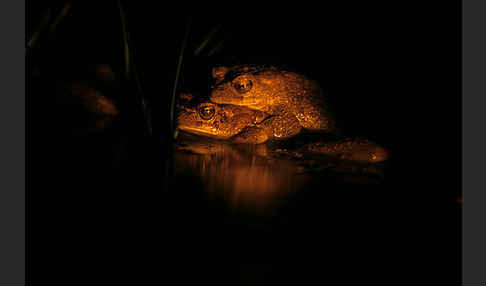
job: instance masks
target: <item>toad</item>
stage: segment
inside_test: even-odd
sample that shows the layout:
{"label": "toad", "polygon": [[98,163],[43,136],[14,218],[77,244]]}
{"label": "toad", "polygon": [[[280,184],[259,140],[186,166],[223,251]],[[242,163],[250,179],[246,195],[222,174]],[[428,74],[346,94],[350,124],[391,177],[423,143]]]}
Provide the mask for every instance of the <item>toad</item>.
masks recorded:
{"label": "toad", "polygon": [[[265,142],[272,139],[284,139],[292,137],[294,132],[288,132],[282,136],[282,129],[293,130],[299,129],[298,126],[291,126],[292,122],[288,123],[280,120],[272,120],[276,117],[267,113],[241,106],[226,104],[218,104],[211,102],[203,102],[198,104],[190,104],[178,105],[178,129],[189,133],[226,140],[237,143],[248,143],[257,144]],[[371,163],[384,161],[389,157],[388,151],[371,140],[348,138],[341,139],[322,142],[315,142],[307,144],[303,147],[303,150],[322,154],[345,160]]]}
{"label": "toad", "polygon": [[250,109],[242,106],[219,104],[208,102],[204,102],[196,105],[178,105],[178,114],[177,121],[179,130],[195,134],[221,139],[226,139],[242,143],[252,143],[256,144],[264,142],[269,138],[270,133],[266,123],[262,123],[269,115],[261,111]]}
{"label": "toad", "polygon": [[265,112],[273,116],[270,121],[284,122],[280,131],[284,135],[296,135],[302,128],[313,131],[331,132],[335,131],[335,121],[330,112],[321,88],[317,82],[297,73],[282,70],[272,66],[248,65],[238,65],[230,68],[223,66],[213,68],[212,75],[215,81],[210,93],[210,100],[215,103],[239,105]]}

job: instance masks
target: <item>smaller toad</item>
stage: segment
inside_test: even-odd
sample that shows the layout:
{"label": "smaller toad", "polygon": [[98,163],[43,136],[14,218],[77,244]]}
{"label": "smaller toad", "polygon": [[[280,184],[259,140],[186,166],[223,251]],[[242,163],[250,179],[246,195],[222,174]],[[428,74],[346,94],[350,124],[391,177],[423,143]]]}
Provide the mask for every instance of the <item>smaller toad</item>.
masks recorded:
{"label": "smaller toad", "polygon": [[[291,138],[301,130],[298,126],[284,125],[284,122],[280,120],[270,120],[273,116],[264,112],[252,109],[246,107],[226,104],[217,104],[210,102],[203,102],[198,104],[186,104],[178,106],[178,129],[189,133],[240,143],[260,144],[270,140],[275,140]],[[326,142],[319,142],[306,144],[303,148],[307,151],[313,152],[345,160],[373,163],[386,160],[389,156],[387,150],[372,141],[363,139],[359,140],[355,139],[347,138]],[[293,130],[297,130],[297,133],[291,132],[285,133],[281,130]]]}

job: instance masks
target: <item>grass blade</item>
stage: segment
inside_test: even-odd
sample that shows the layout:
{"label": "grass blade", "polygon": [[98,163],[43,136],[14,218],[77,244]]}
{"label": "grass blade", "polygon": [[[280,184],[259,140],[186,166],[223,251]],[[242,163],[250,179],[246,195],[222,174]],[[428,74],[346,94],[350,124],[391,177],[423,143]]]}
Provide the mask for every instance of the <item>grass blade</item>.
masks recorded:
{"label": "grass blade", "polygon": [[181,68],[183,59],[184,52],[186,45],[190,29],[191,23],[191,18],[189,17],[186,24],[186,29],[184,37],[179,56],[177,66],[176,74],[174,84],[172,91],[172,95],[170,109],[170,114],[171,134],[171,138],[174,138],[176,133],[175,132],[175,124],[174,120],[176,91],[177,91],[178,82],[179,76],[181,72]]}
{"label": "grass blade", "polygon": [[70,11],[72,6],[72,1],[71,1],[65,5],[61,10],[59,14],[55,20],[50,26],[50,31],[53,32],[56,28],[59,23],[63,20]]}
{"label": "grass blade", "polygon": [[49,31],[50,33],[54,32],[58,25],[67,15],[71,10],[72,5],[72,1],[68,2],[61,10],[56,18],[50,25],[48,24],[51,20],[51,9],[49,8],[45,11],[40,23],[38,27],[32,35],[30,40],[29,40],[25,49],[25,55],[32,49],[38,40],[42,31],[49,25],[49,27]]}
{"label": "grass blade", "polygon": [[45,12],[39,25],[32,35],[30,40],[29,40],[25,49],[25,53],[26,55],[28,51],[31,50],[36,43],[42,30],[48,25],[50,19],[51,13],[50,8],[48,8]]}
{"label": "grass blade", "polygon": [[120,18],[122,26],[123,41],[124,55],[124,70],[127,81],[134,81],[137,91],[137,95],[140,101],[139,103],[143,113],[145,128],[145,130],[151,137],[152,133],[152,127],[151,122],[150,111],[142,89],[141,83],[137,72],[133,54],[135,52],[130,47],[130,43],[129,34],[126,15],[123,8],[120,0],[117,0],[120,14]]}
{"label": "grass blade", "polygon": [[205,47],[209,42],[210,40],[214,35],[221,27],[221,23],[214,28],[212,29],[205,39],[194,52],[194,56],[196,56],[200,54],[200,53]]}
{"label": "grass blade", "polygon": [[124,60],[125,68],[124,72],[127,79],[130,79],[130,52],[128,42],[128,34],[126,22],[126,16],[125,14],[120,0],[117,0],[118,4],[120,15],[122,27],[123,40],[124,50]]}
{"label": "grass blade", "polygon": [[224,40],[221,40],[216,46],[207,53],[207,56],[211,56],[218,52],[222,47],[224,42]]}

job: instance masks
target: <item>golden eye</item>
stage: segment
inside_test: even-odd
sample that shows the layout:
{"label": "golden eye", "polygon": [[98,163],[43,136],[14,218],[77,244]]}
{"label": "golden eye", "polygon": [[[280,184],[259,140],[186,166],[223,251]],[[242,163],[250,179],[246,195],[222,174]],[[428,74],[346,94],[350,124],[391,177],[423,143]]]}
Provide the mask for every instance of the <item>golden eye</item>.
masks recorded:
{"label": "golden eye", "polygon": [[252,81],[249,79],[239,79],[234,82],[234,88],[240,93],[245,93],[250,91],[252,87]]}
{"label": "golden eye", "polygon": [[204,105],[200,107],[198,111],[201,118],[205,120],[208,120],[212,118],[215,114],[215,110],[214,106],[208,105]]}

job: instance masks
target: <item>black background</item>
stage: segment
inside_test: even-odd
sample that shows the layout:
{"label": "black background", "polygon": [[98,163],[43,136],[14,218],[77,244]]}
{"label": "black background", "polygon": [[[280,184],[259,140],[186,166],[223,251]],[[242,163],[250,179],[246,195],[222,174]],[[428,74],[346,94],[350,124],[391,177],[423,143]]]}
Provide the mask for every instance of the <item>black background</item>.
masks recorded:
{"label": "black background", "polygon": [[[460,194],[461,31],[460,0],[435,5],[387,2],[330,4],[258,13],[251,7],[193,15],[180,84],[203,94],[207,91],[210,67],[215,64],[266,63],[288,66],[319,81],[329,95],[339,124],[348,134],[361,135],[376,140],[392,151],[392,169],[386,183],[387,194],[380,201],[390,213],[373,214],[388,218],[391,239],[373,240],[358,234],[340,242],[326,235],[307,240],[302,233],[290,233],[285,238],[270,236],[237,238],[238,231],[218,230],[201,224],[202,218],[190,221],[189,217],[198,215],[197,199],[187,196],[187,205],[195,208],[194,213],[182,214],[176,211],[181,200],[173,201],[159,190],[165,181],[159,175],[165,153],[158,146],[167,143],[168,109],[177,61],[188,18],[179,10],[154,4],[129,2],[125,5],[139,73],[152,109],[156,140],[142,137],[139,114],[131,110],[135,100],[130,97],[129,88],[111,94],[126,115],[109,133],[90,137],[72,137],[50,101],[51,79],[72,78],[83,74],[83,63],[110,63],[116,71],[122,67],[121,28],[116,4],[109,1],[95,4],[74,1],[72,13],[59,26],[56,36],[33,50],[31,62],[37,63],[47,75],[41,80],[32,81],[27,95],[29,103],[28,150],[30,225],[30,278],[33,284],[68,285],[80,283],[118,283],[130,280],[142,285],[146,281],[167,281],[172,278],[208,281],[216,276],[222,281],[233,284],[235,259],[250,263],[261,258],[256,254],[265,251],[282,260],[292,260],[297,265],[280,265],[281,282],[309,284],[308,280],[324,281],[336,278],[345,283],[460,285],[460,210],[455,200]],[[129,139],[123,169],[109,168],[114,144],[111,135],[120,132]],[[204,52],[223,39],[223,48],[212,57],[189,55],[212,29],[217,24],[223,24]],[[35,27],[46,4],[37,4],[27,11],[30,27]],[[336,214],[336,225],[357,216],[357,226],[362,220],[349,206],[346,213]],[[50,7],[62,7],[62,0]]]}

